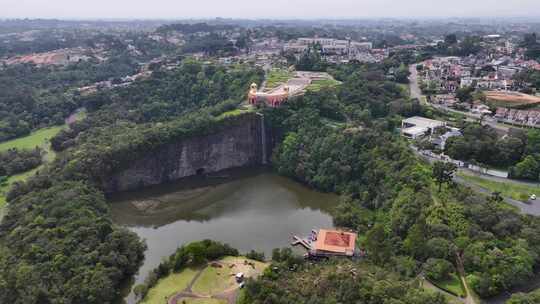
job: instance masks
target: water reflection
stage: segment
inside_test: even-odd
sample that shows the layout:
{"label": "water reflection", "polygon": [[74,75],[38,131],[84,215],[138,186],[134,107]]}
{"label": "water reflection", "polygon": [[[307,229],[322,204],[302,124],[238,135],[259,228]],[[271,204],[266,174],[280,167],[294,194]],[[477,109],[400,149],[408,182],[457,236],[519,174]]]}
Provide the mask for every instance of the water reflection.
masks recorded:
{"label": "water reflection", "polygon": [[[141,282],[149,271],[157,266],[163,258],[169,256],[180,245],[188,242],[208,238],[228,243],[243,252],[253,249],[264,252],[269,256],[273,248],[287,246],[291,234],[304,234],[315,228],[333,226],[329,211],[337,202],[338,196],[316,192],[290,180],[266,171],[242,170],[227,172],[216,178],[197,178],[133,193],[125,193],[111,198],[113,218],[116,223],[127,227],[146,240],[148,247],[144,263],[135,279],[136,282]],[[133,302],[130,296],[127,302]]]}

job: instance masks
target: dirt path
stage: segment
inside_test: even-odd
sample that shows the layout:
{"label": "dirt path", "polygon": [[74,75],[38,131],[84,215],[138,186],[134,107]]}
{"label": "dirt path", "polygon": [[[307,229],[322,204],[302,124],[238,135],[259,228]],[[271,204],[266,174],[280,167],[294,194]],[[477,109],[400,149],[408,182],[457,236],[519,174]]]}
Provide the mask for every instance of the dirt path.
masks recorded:
{"label": "dirt path", "polygon": [[413,64],[409,66],[409,70],[410,74],[409,79],[410,97],[413,99],[417,99],[421,102],[423,101],[422,94],[422,93],[418,84],[418,72],[415,64]]}
{"label": "dirt path", "polygon": [[436,291],[441,293],[452,299],[454,302],[465,303],[465,299],[461,298],[458,297],[442,289],[431,283],[431,282],[424,278],[422,278],[422,287],[424,287],[432,290],[436,290]]}
{"label": "dirt path", "polygon": [[184,291],[184,292],[193,293],[192,288],[195,283],[201,275],[205,268],[204,268],[200,270],[199,270],[192,280],[191,281]]}
{"label": "dirt path", "polygon": [[467,304],[477,304],[476,301],[472,295],[465,278],[465,273],[463,264],[462,259],[460,255],[456,253],[456,257],[457,269],[459,274],[460,280],[461,280],[465,290],[467,297],[466,295],[465,302]]}
{"label": "dirt path", "polygon": [[[178,293],[173,296],[168,300],[168,304],[181,304],[180,300],[184,298],[194,298],[211,299],[215,299],[226,300],[228,304],[235,304],[237,298],[239,286],[235,286],[228,289],[220,293],[212,295],[203,295],[193,292],[192,288],[195,283],[199,278],[202,274],[206,267],[211,267],[211,263],[208,263],[205,267],[199,270],[190,282],[188,286],[182,291]],[[220,263],[224,268],[229,265]],[[212,263],[217,263],[216,261]]]}

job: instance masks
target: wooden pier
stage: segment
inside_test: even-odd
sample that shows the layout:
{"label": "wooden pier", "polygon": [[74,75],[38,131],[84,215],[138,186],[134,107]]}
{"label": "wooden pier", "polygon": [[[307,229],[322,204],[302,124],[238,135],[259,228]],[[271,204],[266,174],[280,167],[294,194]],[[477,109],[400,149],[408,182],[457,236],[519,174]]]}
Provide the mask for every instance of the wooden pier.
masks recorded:
{"label": "wooden pier", "polygon": [[292,246],[300,245],[304,247],[308,250],[311,250],[312,248],[312,247],[309,241],[305,239],[299,237],[295,235],[292,237],[293,239],[291,243]]}

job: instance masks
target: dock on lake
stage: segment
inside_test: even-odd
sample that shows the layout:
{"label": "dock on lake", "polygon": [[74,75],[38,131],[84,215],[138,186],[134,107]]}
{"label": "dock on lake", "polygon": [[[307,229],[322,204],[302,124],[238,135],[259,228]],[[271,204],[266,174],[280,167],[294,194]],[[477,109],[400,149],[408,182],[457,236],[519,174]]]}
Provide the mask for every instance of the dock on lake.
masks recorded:
{"label": "dock on lake", "polygon": [[304,247],[308,250],[311,250],[312,248],[312,247],[310,243],[307,239],[301,238],[295,235],[293,235],[292,239],[293,239],[291,243],[292,246],[300,245]]}

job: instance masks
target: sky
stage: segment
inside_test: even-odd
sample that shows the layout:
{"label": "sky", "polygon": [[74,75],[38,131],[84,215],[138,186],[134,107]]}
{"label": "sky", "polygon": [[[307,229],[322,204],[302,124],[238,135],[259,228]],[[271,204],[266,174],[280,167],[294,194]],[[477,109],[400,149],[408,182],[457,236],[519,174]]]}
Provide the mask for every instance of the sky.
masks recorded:
{"label": "sky", "polygon": [[295,19],[325,18],[330,19],[378,17],[514,17],[525,16],[529,17],[540,16],[540,0],[261,0],[257,1],[241,0],[0,0],[0,18],[49,18],[72,19],[174,19],[197,18],[212,18],[217,17],[258,19],[262,18]]}

